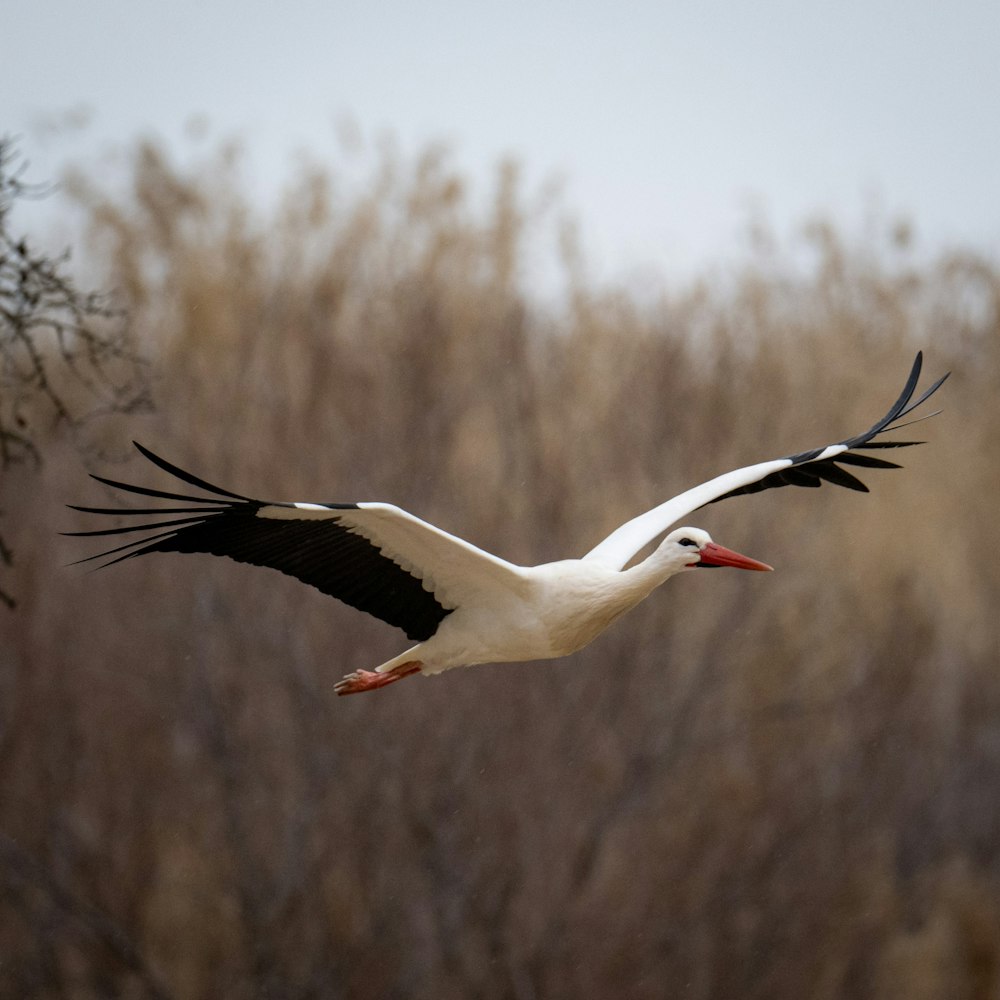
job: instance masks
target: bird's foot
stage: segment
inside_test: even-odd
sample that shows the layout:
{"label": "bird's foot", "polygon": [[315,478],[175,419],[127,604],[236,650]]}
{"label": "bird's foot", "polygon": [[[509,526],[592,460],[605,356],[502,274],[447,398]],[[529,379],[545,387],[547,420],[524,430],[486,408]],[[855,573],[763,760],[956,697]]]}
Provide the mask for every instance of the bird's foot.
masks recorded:
{"label": "bird's foot", "polygon": [[358,670],[347,675],[334,685],[334,690],[338,696],[359,693],[380,688],[420,671],[421,663],[417,661],[410,661],[399,666],[390,671],[382,673],[363,670]]}

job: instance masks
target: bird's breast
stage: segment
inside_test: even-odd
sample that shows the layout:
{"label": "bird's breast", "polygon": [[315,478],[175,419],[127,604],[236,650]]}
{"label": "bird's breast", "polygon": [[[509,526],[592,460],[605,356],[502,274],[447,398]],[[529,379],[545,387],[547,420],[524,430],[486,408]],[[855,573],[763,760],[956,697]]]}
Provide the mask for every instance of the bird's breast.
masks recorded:
{"label": "bird's breast", "polygon": [[645,593],[634,593],[623,573],[579,561],[566,561],[532,568],[529,585],[521,592],[494,593],[488,602],[471,601],[462,605],[443,620],[432,642],[436,669],[446,669],[452,665],[488,662],[507,662],[560,657],[582,648],[608,627],[614,620],[641,600]]}
{"label": "bird's breast", "polygon": [[580,649],[588,644],[624,613],[633,607],[644,595],[634,594],[626,586],[622,573],[576,561],[566,564],[552,564],[552,572],[541,577],[539,584],[538,616],[548,638],[552,656],[562,656]]}

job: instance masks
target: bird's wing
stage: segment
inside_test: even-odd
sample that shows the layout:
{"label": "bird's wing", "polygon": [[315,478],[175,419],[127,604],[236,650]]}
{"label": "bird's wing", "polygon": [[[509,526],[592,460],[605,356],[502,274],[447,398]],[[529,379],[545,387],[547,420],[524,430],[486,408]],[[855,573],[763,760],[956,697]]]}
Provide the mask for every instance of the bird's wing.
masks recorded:
{"label": "bird's wing", "polygon": [[201,552],[230,557],[237,561],[274,568],[405,631],[410,638],[424,640],[433,635],[443,618],[468,599],[488,600],[491,593],[523,588],[527,572],[388,503],[274,503],[256,500],[221,489],[182,470],[136,443],[137,450],[166,472],[212,496],[190,496],[93,477],[106,485],[140,495],[181,502],[184,507],[120,508],[71,507],[86,513],[135,516],[182,515],[136,525],[64,534],[79,536],[110,536],[140,532],[141,538],[79,561],[109,557],[103,566],[156,551]]}
{"label": "bird's wing", "polygon": [[900,468],[897,464],[863,452],[868,450],[907,447],[922,443],[917,441],[875,441],[881,434],[905,426],[901,421],[930,397],[947,378],[947,373],[936,381],[915,400],[911,402],[922,368],[922,353],[918,352],[903,391],[885,416],[862,434],[828,446],[731,471],[685,492],[622,525],[584,557],[620,569],[645,546],[682,517],[703,506],[731,497],[783,486],[819,487],[823,481],[867,493],[867,488],[857,477],[841,466],[850,466],[856,469],[879,469]]}

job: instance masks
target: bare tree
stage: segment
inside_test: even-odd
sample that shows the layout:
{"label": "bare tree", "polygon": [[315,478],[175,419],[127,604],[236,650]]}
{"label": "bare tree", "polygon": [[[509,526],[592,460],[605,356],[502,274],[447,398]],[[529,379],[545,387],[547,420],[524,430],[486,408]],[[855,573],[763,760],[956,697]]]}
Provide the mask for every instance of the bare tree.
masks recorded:
{"label": "bare tree", "polygon": [[[33,248],[25,236],[15,236],[11,228],[11,212],[18,199],[45,197],[52,192],[52,186],[28,183],[23,178],[27,165],[9,138],[0,138],[0,473],[19,463],[40,464],[44,436],[58,425],[75,429],[90,418],[102,413],[131,411],[148,406],[148,396],[137,357],[131,349],[125,315],[106,293],[80,291],[67,273],[68,251],[54,258]],[[14,555],[12,545],[0,530],[0,566],[11,567]],[[0,601],[12,608],[16,604],[13,597],[0,583]]]}

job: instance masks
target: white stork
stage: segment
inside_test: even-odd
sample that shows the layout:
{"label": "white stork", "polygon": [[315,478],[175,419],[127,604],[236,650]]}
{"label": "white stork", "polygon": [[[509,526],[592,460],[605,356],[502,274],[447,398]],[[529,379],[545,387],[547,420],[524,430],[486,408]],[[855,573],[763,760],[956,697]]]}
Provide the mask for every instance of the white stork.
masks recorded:
{"label": "white stork", "polygon": [[93,475],[98,482],[130,493],[184,503],[182,507],[114,509],[72,506],[74,510],[103,515],[183,515],[150,523],[65,534],[103,536],[146,531],[142,538],[79,561],[115,556],[102,566],[152,552],[202,552],[276,569],[401,629],[418,644],[370,671],[358,670],[334,685],[340,695],[372,690],[416,673],[437,674],[457,666],[561,657],[582,648],[671,576],[690,569],[725,566],[766,572],[772,567],[717,545],[703,529],[683,526],[669,533],[648,557],[629,567],[629,561],[679,519],[704,506],[729,497],[787,485],[817,487],[824,481],[867,493],[867,487],[845,468],[884,469],[900,467],[866,451],[910,446],[922,442],[875,440],[894,429],[942,385],[946,373],[912,403],[923,359],[918,352],[903,391],[885,416],[864,433],[831,445],[731,471],[683,493],[622,525],[583,557],[527,567],[510,563],[434,526],[393,505],[380,502],[334,503],[270,502],[253,499],[220,488],[182,470],[135,443],[145,457],[165,471],[211,496],[193,496],[126,484]]}

